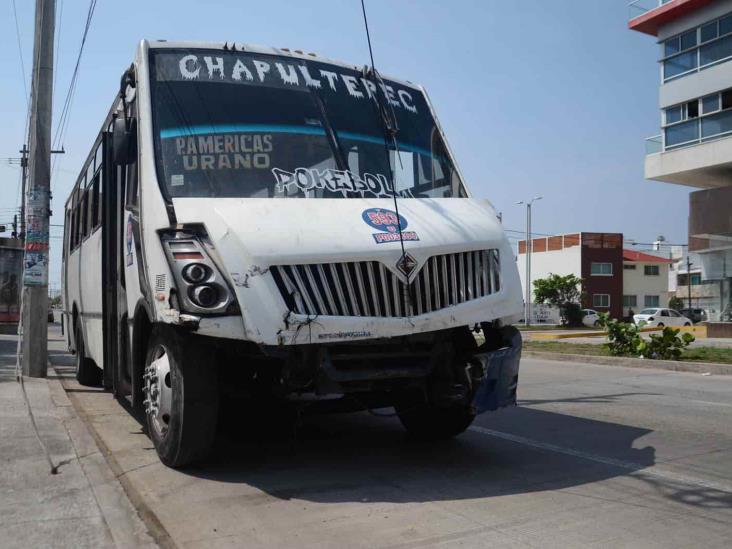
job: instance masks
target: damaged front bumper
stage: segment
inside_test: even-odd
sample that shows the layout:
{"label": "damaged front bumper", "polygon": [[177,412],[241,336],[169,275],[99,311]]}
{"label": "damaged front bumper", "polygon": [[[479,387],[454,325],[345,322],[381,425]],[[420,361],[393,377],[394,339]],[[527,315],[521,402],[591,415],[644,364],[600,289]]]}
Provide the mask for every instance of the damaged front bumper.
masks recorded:
{"label": "damaged front bumper", "polygon": [[516,328],[508,327],[503,329],[503,342],[505,346],[497,350],[474,355],[473,363],[482,369],[483,375],[474,394],[473,401],[474,410],[478,414],[489,411],[494,411],[503,407],[516,405],[519,367],[522,345],[522,338],[520,333]]}

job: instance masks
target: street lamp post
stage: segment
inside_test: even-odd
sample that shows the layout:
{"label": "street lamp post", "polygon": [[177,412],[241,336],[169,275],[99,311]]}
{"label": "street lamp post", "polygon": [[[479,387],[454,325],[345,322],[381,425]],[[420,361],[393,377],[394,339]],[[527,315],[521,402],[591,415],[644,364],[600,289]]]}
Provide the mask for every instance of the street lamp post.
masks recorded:
{"label": "street lamp post", "polygon": [[525,250],[526,254],[525,296],[525,325],[529,327],[531,316],[531,254],[533,249],[533,245],[531,231],[531,209],[534,202],[543,198],[544,197],[537,196],[527,201],[520,201],[515,204],[519,205],[526,204],[526,246]]}

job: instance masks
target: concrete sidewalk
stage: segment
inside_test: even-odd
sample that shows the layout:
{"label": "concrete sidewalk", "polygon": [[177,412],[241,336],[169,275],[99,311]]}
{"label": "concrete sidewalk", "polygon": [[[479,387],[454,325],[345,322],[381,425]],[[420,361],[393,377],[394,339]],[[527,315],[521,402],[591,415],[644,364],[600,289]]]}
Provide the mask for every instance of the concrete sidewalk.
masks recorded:
{"label": "concrete sidewalk", "polygon": [[3,548],[54,547],[155,547],[144,525],[127,499],[119,483],[108,467],[86,427],[77,415],[51,368],[48,379],[25,379],[25,386],[40,435],[58,468],[58,474],[52,475],[44,453],[35,435],[20,385],[14,376],[17,336],[1,335],[0,343],[0,544]]}

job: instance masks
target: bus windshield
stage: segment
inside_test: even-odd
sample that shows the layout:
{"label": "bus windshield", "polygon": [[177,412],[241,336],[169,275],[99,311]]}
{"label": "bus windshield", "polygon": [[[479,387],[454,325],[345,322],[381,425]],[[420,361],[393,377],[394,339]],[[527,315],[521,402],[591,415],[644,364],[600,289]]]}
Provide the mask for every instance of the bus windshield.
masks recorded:
{"label": "bus windshield", "polygon": [[[204,49],[151,50],[151,73],[154,132],[158,174],[169,197],[354,198],[392,197],[392,181],[398,197],[413,198],[467,196],[423,93],[416,87],[374,77],[361,71],[320,62],[271,55]],[[394,139],[386,137],[379,103],[399,128]]]}

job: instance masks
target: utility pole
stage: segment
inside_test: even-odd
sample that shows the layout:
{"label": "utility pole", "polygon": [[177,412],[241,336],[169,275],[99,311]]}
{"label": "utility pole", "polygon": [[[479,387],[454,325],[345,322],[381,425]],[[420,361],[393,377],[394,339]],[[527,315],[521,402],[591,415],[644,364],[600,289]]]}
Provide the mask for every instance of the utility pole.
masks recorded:
{"label": "utility pole", "polygon": [[525,295],[525,326],[529,327],[531,319],[531,257],[533,246],[531,224],[531,210],[533,202],[543,199],[541,196],[537,196],[528,201],[520,201],[516,203],[517,205],[526,204],[526,245],[525,249],[526,255]]}
{"label": "utility pole", "polygon": [[691,285],[692,283],[691,270],[690,270],[693,263],[690,260],[689,254],[687,250],[687,262],[686,260],[687,268],[687,278],[688,300],[688,308],[690,309],[692,308]]}
{"label": "utility pole", "polygon": [[25,143],[23,147],[20,151],[21,155],[22,182],[21,187],[22,187],[21,194],[20,229],[18,236],[21,240],[25,234],[26,197],[28,170],[28,153],[29,151]]}
{"label": "utility pole", "polygon": [[[20,216],[20,231],[17,238],[23,239],[25,235],[26,200],[28,169],[28,155],[29,151],[25,143],[20,151],[21,155],[20,163],[22,170],[22,196]],[[63,147],[59,150],[50,150],[51,154],[64,154],[65,152]]]}
{"label": "utility pole", "polygon": [[32,377],[45,377],[47,373],[48,350],[47,325],[48,297],[47,293],[50,202],[50,177],[54,38],[55,0],[36,0],[32,89],[30,127],[29,184],[25,201],[25,246],[23,281],[22,342],[22,360],[23,374]]}

